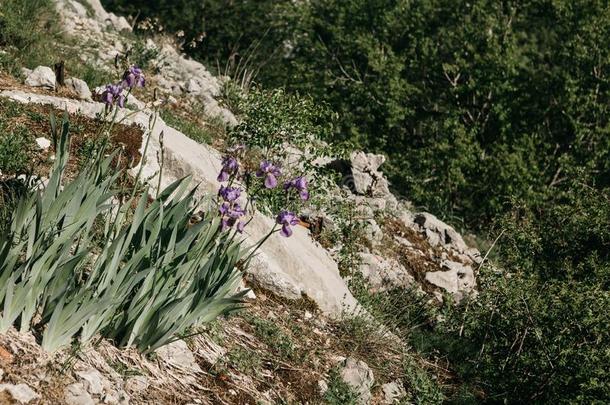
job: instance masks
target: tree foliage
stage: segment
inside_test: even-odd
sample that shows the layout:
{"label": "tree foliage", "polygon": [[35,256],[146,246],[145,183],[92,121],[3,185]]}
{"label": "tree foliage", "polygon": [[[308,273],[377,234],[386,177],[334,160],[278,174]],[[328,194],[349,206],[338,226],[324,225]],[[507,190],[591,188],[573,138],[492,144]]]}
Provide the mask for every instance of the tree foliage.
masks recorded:
{"label": "tree foliage", "polygon": [[523,204],[497,223],[505,232],[499,243],[497,262],[504,270],[486,268],[480,276],[481,294],[468,304],[466,313],[457,312],[453,325],[454,337],[461,329],[460,347],[468,350],[452,353],[453,364],[460,365],[463,377],[482,385],[490,403],[505,400],[518,403],[600,403],[610,397],[610,385],[608,378],[610,359],[610,249],[610,196],[607,191],[600,192],[576,182],[571,193],[565,195],[562,201],[550,209]]}

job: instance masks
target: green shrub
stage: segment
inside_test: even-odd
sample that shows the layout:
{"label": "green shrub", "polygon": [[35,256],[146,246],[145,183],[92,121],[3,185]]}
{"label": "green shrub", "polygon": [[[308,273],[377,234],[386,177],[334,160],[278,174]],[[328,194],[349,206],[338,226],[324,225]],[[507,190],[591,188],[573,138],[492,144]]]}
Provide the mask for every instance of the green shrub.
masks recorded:
{"label": "green shrub", "polygon": [[610,31],[610,7],[603,2],[541,1],[501,4],[490,0],[460,1],[435,0],[414,2],[394,0],[309,1],[294,40],[294,49],[286,82],[290,88],[329,103],[341,118],[336,136],[356,141],[360,146],[387,154],[390,158],[388,167],[395,189],[434,212],[465,217],[469,225],[484,224],[507,209],[509,198],[516,197],[531,202],[543,200],[554,193],[576,167],[584,167],[596,186],[608,183],[610,145],[607,134],[609,111],[606,96],[609,82],[604,72],[610,62],[610,48],[604,45]]}
{"label": "green shrub", "polygon": [[584,403],[602,403],[610,397],[610,384],[607,378],[610,361],[610,236],[610,201],[608,191],[599,192],[582,183],[575,183],[572,192],[568,193],[552,208],[522,205],[498,224],[506,232],[499,243],[498,263],[504,270],[485,269],[480,276],[481,291],[479,297],[468,304],[468,311],[456,316],[453,330],[457,332],[463,325],[463,337],[456,343],[467,349],[454,358],[454,363],[463,366],[462,374],[486,390],[489,402]]}
{"label": "green shrub", "polygon": [[404,369],[406,384],[408,387],[408,396],[405,400],[409,400],[419,404],[438,404],[445,403],[446,397],[439,383],[435,381],[434,374],[417,363],[416,359],[411,356],[405,356],[404,363]]}
{"label": "green shrub", "polygon": [[412,2],[400,0],[316,0],[305,2],[231,2],[222,0],[182,1],[180,7],[167,7],[167,1],[144,2],[108,1],[131,12],[158,17],[173,30],[192,28],[192,35],[207,34],[200,46],[191,52],[212,67],[228,59],[236,66],[256,66],[258,80],[267,87],[286,87],[287,91],[313,97],[314,103],[327,102],[340,118],[330,140],[347,141],[360,147],[386,154],[390,158],[384,169],[389,173],[395,190],[432,212],[449,217],[464,218],[467,226],[484,227],[498,214],[510,211],[510,199],[514,197],[533,203],[551,199],[580,166],[585,169],[595,188],[609,185],[610,160],[608,91],[610,83],[607,73],[610,62],[610,6],[601,1],[543,0],[520,2],[427,0]]}
{"label": "green shrub", "polygon": [[29,173],[31,170],[35,143],[26,127],[18,127],[11,131],[5,131],[0,121],[0,172],[5,175]]}

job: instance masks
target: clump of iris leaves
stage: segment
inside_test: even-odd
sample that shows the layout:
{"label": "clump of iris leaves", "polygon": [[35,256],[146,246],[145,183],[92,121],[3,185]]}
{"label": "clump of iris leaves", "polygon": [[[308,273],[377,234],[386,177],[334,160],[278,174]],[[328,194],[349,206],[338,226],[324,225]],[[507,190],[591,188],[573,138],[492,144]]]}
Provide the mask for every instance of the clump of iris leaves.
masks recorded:
{"label": "clump of iris leaves", "polygon": [[[248,259],[247,252],[230,232],[220,232],[218,216],[208,216],[194,225],[190,223],[196,206],[194,190],[188,191],[189,177],[179,180],[159,192],[158,197],[149,203],[147,188],[125,193],[120,182],[121,172],[113,162],[119,152],[109,153],[101,149],[93,162],[73,180],[64,185],[62,180],[68,160],[69,124],[66,117],[59,126],[52,116],[51,125],[56,145],[56,158],[47,186],[42,189],[29,191],[20,198],[12,215],[10,229],[0,236],[0,334],[14,326],[23,331],[31,331],[40,338],[44,349],[51,352],[75,342],[86,343],[101,336],[112,339],[120,346],[136,346],[141,352],[150,352],[188,333],[193,327],[239,308],[244,292],[233,294],[240,276],[237,263]],[[118,206],[111,203],[121,192],[123,201]]]}

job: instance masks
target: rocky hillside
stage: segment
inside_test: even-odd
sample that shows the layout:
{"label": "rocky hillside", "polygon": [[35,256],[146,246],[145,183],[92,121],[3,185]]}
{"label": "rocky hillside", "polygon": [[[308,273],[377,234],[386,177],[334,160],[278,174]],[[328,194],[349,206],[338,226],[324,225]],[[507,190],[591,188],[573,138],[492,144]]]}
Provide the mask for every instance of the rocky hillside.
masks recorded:
{"label": "rocky hillside", "polygon": [[[145,403],[401,403],[433,401],[435,394],[422,392],[426,384],[451,383],[451,372],[442,364],[431,364],[416,355],[402,339],[402,327],[381,317],[367,302],[385,293],[399,294],[406,308],[417,302],[433,311],[446,301],[457,302],[477,292],[477,272],[485,258],[453,228],[428,212],[417,212],[410,203],[393,197],[383,171],[384,156],[355,151],[346,157],[327,155],[315,160],[315,170],[332,170],[338,180],[324,185],[326,202],[305,207],[291,237],[271,234],[244,270],[241,289],[249,289],[243,310],[198,327],[189,335],[144,356],[134,348],[117,348],[110,340],[99,338],[91,345],[67,347],[50,354],[41,349],[39,335],[12,329],[0,336],[0,403],[132,404]],[[145,89],[128,97],[126,108],[113,117],[120,123],[111,142],[130,151],[134,164],[128,169],[131,177],[146,179],[151,197],[184,176],[190,176],[204,215],[220,185],[217,174],[223,170],[223,154],[229,142],[224,136],[243,121],[239,111],[232,111],[225,98],[228,79],[213,77],[203,65],[183,56],[168,39],[136,39],[125,19],[106,12],[97,0],[57,0],[55,4],[63,29],[77,49],[82,62],[111,74],[119,58],[148,54]],[[37,159],[36,180],[47,185],[50,166],[56,152],[44,125],[36,117],[66,110],[76,129],[69,166],[76,173],[87,165],[87,157],[81,154],[85,144],[97,135],[95,128],[106,107],[97,96],[104,91],[71,74],[74,67],[67,63],[59,75],[53,66],[23,67],[20,77],[3,74],[0,80],[1,113],[8,126],[24,124],[35,132],[36,146],[28,159]],[[254,213],[244,232],[244,244],[255,245],[274,225],[276,219],[262,209]],[[205,144],[196,135],[205,132],[211,139]],[[310,153],[294,146],[297,156]],[[345,207],[349,215],[337,211],[337,207]]]}

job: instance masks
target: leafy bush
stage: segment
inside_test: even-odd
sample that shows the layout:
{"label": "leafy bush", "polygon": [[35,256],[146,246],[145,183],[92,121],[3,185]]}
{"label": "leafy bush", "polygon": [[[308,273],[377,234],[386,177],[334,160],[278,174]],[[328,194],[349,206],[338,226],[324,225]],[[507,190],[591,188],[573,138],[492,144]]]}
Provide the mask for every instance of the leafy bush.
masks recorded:
{"label": "leafy bush", "polygon": [[9,132],[4,129],[0,121],[0,173],[6,174],[22,174],[31,171],[31,159],[34,148],[34,142],[27,128],[21,127]]}
{"label": "leafy bush", "polygon": [[51,352],[68,343],[77,335],[82,343],[90,340],[99,332],[123,345],[135,345],[142,351],[151,351],[175,339],[197,323],[210,321],[219,315],[237,309],[243,293],[231,295],[240,274],[236,266],[248,251],[242,249],[231,233],[220,231],[220,218],[211,216],[192,226],[190,221],[195,211],[194,191],[186,193],[188,178],[177,181],[161,192],[153,202],[148,204],[147,189],[126,199],[114,210],[111,198],[126,194],[118,188],[117,180],[121,174],[111,166],[117,152],[104,159],[104,150],[100,150],[94,161],[71,182],[63,185],[61,179],[67,162],[68,124],[64,121],[58,141],[57,158],[47,186],[41,191],[32,190],[20,199],[12,216],[10,231],[0,236],[0,332],[5,331],[18,320],[22,331],[32,328],[41,332],[43,347]]}
{"label": "leafy bush", "polygon": [[596,186],[607,184],[609,143],[607,133],[609,111],[605,94],[609,83],[605,72],[610,61],[610,52],[604,42],[610,27],[608,6],[600,2],[544,1],[500,4],[487,0],[458,2],[442,0],[407,2],[392,0],[310,1],[294,39],[294,49],[286,82],[289,87],[329,103],[340,116],[339,137],[356,141],[360,146],[388,154],[391,178],[397,190],[434,211],[463,216],[471,226],[483,224],[507,209],[506,203],[512,196],[532,202],[543,200],[568,178],[576,167],[584,167]]}
{"label": "leafy bush", "polygon": [[469,227],[485,226],[497,215],[510,210],[509,200],[514,197],[533,203],[551,198],[579,167],[584,167],[594,187],[607,186],[610,160],[608,93],[610,6],[599,1],[544,0],[500,3],[488,0],[465,1],[431,0],[412,2],[397,0],[315,0],[307,2],[230,2],[222,0],[182,1],[182,7],[167,7],[166,1],[136,2],[117,0],[108,2],[158,17],[174,30],[192,28],[207,35],[199,47],[190,51],[211,66],[229,59],[241,66],[263,62],[258,78],[266,87],[281,87],[313,97],[316,103],[327,102],[340,118],[331,140],[344,140],[364,148],[386,154],[390,158],[386,166],[396,191],[435,213],[464,218]]}
{"label": "leafy bush", "polygon": [[523,205],[499,222],[499,226],[506,231],[499,245],[498,260],[504,271],[487,268],[480,276],[481,292],[478,298],[468,304],[468,310],[454,319],[454,332],[463,327],[463,337],[458,343],[462,350],[452,363],[463,366],[462,374],[483,387],[490,402],[505,400],[520,402],[559,403],[601,403],[610,396],[610,385],[607,378],[610,361],[610,333],[607,327],[610,319],[610,194],[594,190],[582,183],[577,183],[552,209]]}

